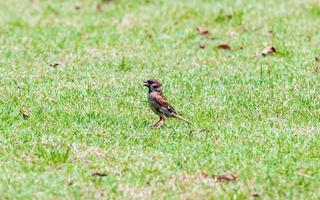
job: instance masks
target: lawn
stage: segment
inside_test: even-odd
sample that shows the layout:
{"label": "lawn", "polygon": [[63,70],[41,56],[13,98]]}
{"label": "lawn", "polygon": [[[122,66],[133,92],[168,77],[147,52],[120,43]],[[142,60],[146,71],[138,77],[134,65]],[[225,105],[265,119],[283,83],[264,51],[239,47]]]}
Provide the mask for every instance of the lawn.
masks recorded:
{"label": "lawn", "polygon": [[[320,55],[320,3],[315,0],[225,1],[195,0],[130,0],[83,1],[2,0],[0,7],[0,199],[255,199],[320,199],[320,63],[314,58]],[[161,129],[150,128],[159,118],[148,108],[147,91],[142,81],[151,78],[158,78],[163,84],[164,94],[182,116],[193,122],[193,127],[175,119],[169,119]],[[277,51],[262,57],[262,51],[272,45]],[[218,178],[226,174],[232,177],[225,181]]]}

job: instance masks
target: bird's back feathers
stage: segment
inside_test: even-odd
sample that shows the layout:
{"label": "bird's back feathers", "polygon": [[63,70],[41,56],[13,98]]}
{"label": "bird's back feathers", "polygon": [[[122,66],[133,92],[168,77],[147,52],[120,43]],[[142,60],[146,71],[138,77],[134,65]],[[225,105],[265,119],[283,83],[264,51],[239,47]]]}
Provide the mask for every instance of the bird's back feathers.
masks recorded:
{"label": "bird's back feathers", "polygon": [[164,95],[163,94],[159,92],[155,97],[156,102],[161,106],[166,108],[167,109],[171,112],[176,114],[176,110],[172,107],[166,99]]}

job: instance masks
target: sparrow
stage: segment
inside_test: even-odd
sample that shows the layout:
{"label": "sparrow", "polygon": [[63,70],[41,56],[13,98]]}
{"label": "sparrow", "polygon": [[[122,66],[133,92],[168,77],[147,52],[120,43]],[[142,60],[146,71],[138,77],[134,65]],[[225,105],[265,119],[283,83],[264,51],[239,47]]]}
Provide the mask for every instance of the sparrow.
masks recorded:
{"label": "sparrow", "polygon": [[171,117],[176,118],[185,122],[189,124],[193,124],[181,116],[177,114],[176,110],[172,107],[166,99],[162,92],[162,86],[161,81],[153,79],[149,79],[151,80],[144,81],[144,86],[148,87],[148,102],[150,107],[152,111],[160,117],[159,121],[154,125],[156,128],[160,128],[164,123],[165,120],[169,117]]}

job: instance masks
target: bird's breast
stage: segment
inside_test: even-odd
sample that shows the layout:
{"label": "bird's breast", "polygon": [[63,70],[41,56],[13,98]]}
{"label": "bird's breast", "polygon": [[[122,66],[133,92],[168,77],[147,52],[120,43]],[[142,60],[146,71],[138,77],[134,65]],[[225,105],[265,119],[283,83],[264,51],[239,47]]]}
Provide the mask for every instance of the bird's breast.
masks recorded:
{"label": "bird's breast", "polygon": [[156,95],[158,95],[154,92],[150,92],[152,93],[149,93],[148,98],[148,102],[150,107],[153,111],[154,112],[157,114],[158,114],[158,112],[161,106],[160,106],[156,100]]}

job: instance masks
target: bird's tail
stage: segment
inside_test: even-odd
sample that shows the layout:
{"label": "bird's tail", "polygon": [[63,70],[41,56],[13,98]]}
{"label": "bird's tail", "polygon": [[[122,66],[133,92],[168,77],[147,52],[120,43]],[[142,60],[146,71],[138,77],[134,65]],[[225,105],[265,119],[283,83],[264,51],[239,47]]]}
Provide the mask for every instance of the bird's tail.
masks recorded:
{"label": "bird's tail", "polygon": [[187,123],[192,125],[192,123],[186,119],[181,116],[177,114],[173,114],[173,118],[174,117]]}

